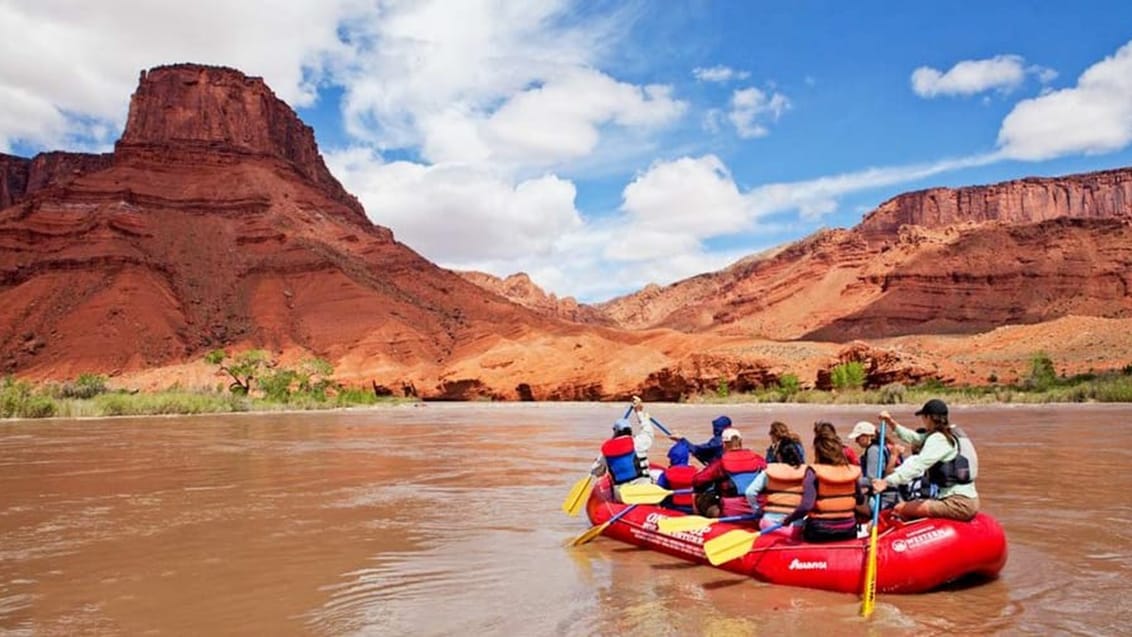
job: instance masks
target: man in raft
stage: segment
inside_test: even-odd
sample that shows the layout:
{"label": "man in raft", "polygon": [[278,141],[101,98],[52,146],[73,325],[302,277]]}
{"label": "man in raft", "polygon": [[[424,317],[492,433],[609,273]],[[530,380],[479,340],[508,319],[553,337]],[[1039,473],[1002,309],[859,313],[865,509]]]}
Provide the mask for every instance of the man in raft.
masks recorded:
{"label": "man in raft", "polygon": [[754,513],[744,494],[754,479],[767,467],[764,458],[753,451],[743,448],[741,434],[736,428],[727,428],[721,432],[723,452],[721,457],[704,468],[693,477],[692,483],[697,495],[695,501],[697,511],[707,517],[718,517],[738,515],[750,515]]}
{"label": "man in raft", "polygon": [[711,421],[713,436],[707,441],[700,444],[691,443],[687,438],[673,435],[668,437],[675,442],[682,441],[689,445],[691,454],[702,464],[706,466],[720,458],[724,450],[722,435],[723,431],[732,426],[732,421],[727,415],[720,415]]}
{"label": "man in raft", "polygon": [[593,476],[599,477],[607,472],[610,474],[616,499],[620,501],[619,486],[626,484],[640,484],[652,482],[647,454],[654,441],[654,432],[651,418],[645,411],[639,397],[633,396],[633,406],[640,425],[640,431],[634,436],[631,421],[627,418],[621,418],[613,424],[613,436],[601,445],[601,455],[594,463],[590,471]]}

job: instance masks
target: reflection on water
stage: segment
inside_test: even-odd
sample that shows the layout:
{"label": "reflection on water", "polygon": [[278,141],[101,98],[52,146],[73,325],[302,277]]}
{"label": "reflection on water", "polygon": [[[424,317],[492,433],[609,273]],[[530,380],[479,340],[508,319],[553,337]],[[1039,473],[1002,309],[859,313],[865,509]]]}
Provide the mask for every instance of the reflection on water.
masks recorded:
{"label": "reflection on water", "polygon": [[[882,596],[870,622],[859,620],[854,596],[773,586],[602,539],[571,550],[561,546],[587,523],[560,513],[559,504],[572,483],[584,474],[619,405],[510,405],[448,404],[354,412],[0,423],[0,634],[401,634],[647,635],[860,634],[886,635],[1120,633],[1126,630],[1119,611],[1129,591],[1132,504],[1119,478],[1132,463],[1131,406],[956,408],[955,417],[979,443],[984,508],[1004,523],[1011,557],[1000,580],[917,596]],[[655,405],[652,412],[673,430],[708,435],[710,418],[725,410],[759,447],[770,421],[781,418],[802,432],[820,414],[843,428],[875,411],[870,408]],[[668,443],[658,441],[657,459]]]}

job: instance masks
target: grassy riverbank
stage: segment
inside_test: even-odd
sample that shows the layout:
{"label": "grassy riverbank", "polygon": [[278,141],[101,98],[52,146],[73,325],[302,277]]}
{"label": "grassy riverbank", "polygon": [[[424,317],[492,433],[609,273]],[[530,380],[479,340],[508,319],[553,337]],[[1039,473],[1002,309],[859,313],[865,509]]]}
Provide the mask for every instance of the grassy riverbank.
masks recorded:
{"label": "grassy riverbank", "polygon": [[[417,399],[378,397],[369,389],[343,388],[274,393],[275,398],[249,396],[224,390],[187,390],[176,388],[150,393],[113,391],[107,388],[105,377],[85,375],[68,383],[37,386],[10,378],[0,380],[0,418],[90,417],[318,410],[413,402]],[[857,404],[917,404],[932,398],[942,398],[954,404],[1126,402],[1132,403],[1132,365],[1120,371],[1080,375],[1067,378],[1047,377],[1032,378],[1023,384],[956,387],[933,383],[908,387],[895,383],[876,389],[860,389],[849,387],[826,391],[799,388],[795,382],[747,393],[728,392],[724,381],[716,392],[691,397],[686,402],[731,404],[740,403]]]}
{"label": "grassy riverbank", "polygon": [[938,382],[906,387],[897,383],[874,389],[843,388],[826,391],[799,388],[792,384],[745,393],[728,392],[723,385],[715,392],[698,396],[688,402],[707,403],[769,403],[838,404],[917,404],[933,398],[941,398],[953,404],[1040,403],[1132,402],[1132,365],[1120,371],[1081,375],[1065,378],[1032,379],[1022,384],[1001,384],[993,383],[983,386],[949,386]]}
{"label": "grassy riverbank", "polygon": [[416,402],[412,399],[376,396],[372,391],[357,389],[343,389],[337,392],[294,393],[281,400],[256,397],[225,391],[171,389],[157,392],[127,392],[108,390],[98,377],[81,377],[77,382],[39,387],[9,378],[0,381],[0,418],[98,417],[282,411],[295,410],[317,410]]}

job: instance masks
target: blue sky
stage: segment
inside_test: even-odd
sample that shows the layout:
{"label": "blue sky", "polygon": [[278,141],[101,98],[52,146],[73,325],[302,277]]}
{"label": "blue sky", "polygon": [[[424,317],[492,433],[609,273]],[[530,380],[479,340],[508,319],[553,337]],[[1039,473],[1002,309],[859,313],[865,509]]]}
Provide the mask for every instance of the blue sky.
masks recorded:
{"label": "blue sky", "polygon": [[592,301],[714,270],[752,253],[806,236],[821,227],[850,227],[879,203],[902,192],[933,186],[959,186],[1132,165],[1132,4],[1125,2],[1042,3],[1022,2],[720,2],[716,1],[604,2],[466,0],[395,2],[361,0],[201,2],[122,0],[107,5],[69,0],[0,0],[0,150],[26,156],[45,150],[106,150],[120,134],[140,69],[181,61],[227,65],[261,77],[312,126],[331,171],[362,200],[371,219],[441,266],[505,275],[523,270],[550,292]]}

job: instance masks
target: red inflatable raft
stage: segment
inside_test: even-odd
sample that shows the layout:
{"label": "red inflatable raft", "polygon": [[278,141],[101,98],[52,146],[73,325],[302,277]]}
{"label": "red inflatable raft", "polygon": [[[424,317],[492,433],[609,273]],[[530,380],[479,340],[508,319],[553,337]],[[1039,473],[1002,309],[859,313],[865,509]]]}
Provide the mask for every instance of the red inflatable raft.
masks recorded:
{"label": "red inflatable raft", "polygon": [[[1008,557],[1004,531],[993,517],[980,513],[970,522],[935,519],[882,523],[878,537],[877,593],[917,593],[929,591],[951,581],[970,575],[993,578],[1000,572]],[[862,591],[869,538],[817,544],[797,540],[784,533],[776,532],[760,536],[750,551],[741,557],[722,564],[720,568],[771,583],[852,593]],[[656,522],[665,517],[683,516],[681,512],[653,505],[639,505],[605,529],[604,536],[699,563],[708,563],[703,547],[704,542],[734,529],[753,530],[748,526],[719,522],[700,531],[669,534],[659,532]],[[613,501],[608,477],[596,483],[586,506],[587,514],[593,525],[599,525],[629,506]]]}

